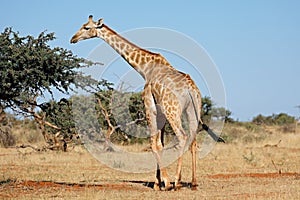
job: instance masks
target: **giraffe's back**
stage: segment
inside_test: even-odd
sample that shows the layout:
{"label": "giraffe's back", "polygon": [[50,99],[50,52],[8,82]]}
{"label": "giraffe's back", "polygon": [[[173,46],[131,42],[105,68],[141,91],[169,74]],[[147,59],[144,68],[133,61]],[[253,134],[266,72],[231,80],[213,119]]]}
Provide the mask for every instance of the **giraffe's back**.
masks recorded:
{"label": "giraffe's back", "polygon": [[[153,97],[155,98],[156,103],[162,106],[166,109],[170,109],[170,107],[177,107],[182,112],[187,106],[191,104],[191,96],[197,104],[201,104],[201,95],[199,90],[189,75],[179,71],[173,68],[169,68],[155,73],[154,79],[149,81],[151,85]],[[199,112],[197,105],[197,112]]]}

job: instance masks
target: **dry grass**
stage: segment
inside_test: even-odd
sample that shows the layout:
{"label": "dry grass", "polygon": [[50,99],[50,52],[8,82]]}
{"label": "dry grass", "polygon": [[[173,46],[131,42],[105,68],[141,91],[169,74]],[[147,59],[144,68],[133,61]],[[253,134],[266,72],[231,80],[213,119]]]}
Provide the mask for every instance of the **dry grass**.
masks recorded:
{"label": "dry grass", "polygon": [[[154,180],[154,173],[145,173],[139,174],[122,172],[106,167],[93,158],[88,152],[81,147],[77,147],[70,152],[36,152],[31,149],[0,148],[0,198],[31,199],[129,199],[236,199],[300,199],[300,170],[299,166],[300,160],[300,134],[279,132],[277,128],[271,133],[262,130],[256,131],[238,131],[232,134],[241,134],[241,137],[234,138],[231,143],[223,144],[217,144],[212,152],[203,159],[199,160],[197,164],[198,191],[193,191],[185,185],[181,190],[168,192],[154,191],[150,187]],[[189,183],[191,176],[191,154],[185,153],[182,177],[183,183]],[[169,175],[174,178],[176,163],[169,166]],[[238,129],[238,127],[225,127],[225,135],[228,130]],[[253,140],[244,139],[246,135],[253,136]],[[263,139],[259,138],[259,131],[264,135]]]}
{"label": "dry grass", "polygon": [[[23,144],[34,144],[36,145],[45,144],[45,141],[40,130],[35,123],[36,122],[26,120],[25,121],[16,123],[12,128],[10,128],[7,126],[2,126],[0,127],[2,130],[6,130],[7,133],[13,138],[14,142],[14,144],[18,145]],[[4,147],[6,145],[1,144],[1,141],[0,143],[0,147]],[[7,145],[10,146],[12,145]]]}

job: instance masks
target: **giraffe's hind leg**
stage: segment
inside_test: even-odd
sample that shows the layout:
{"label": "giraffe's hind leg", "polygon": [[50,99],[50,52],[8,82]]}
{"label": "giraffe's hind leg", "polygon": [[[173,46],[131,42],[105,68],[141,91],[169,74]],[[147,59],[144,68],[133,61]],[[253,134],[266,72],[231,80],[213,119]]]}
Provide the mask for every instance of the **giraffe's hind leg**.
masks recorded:
{"label": "giraffe's hind leg", "polygon": [[[198,129],[198,120],[196,115],[194,114],[195,112],[193,105],[191,104],[187,109],[187,111],[185,111],[189,114],[187,115],[189,123],[189,129],[191,142],[190,149],[192,156],[192,177],[191,186],[192,190],[197,190],[197,185],[198,187],[196,176],[196,158],[197,142],[196,137]],[[198,110],[197,113],[199,112],[200,114],[200,110]]]}
{"label": "giraffe's hind leg", "polygon": [[191,150],[192,158],[192,174],[191,189],[193,190],[197,190],[197,185],[198,187],[196,176],[196,147],[197,149],[196,137],[192,142],[190,149]]}
{"label": "giraffe's hind leg", "polygon": [[158,130],[157,115],[158,114],[156,105],[153,97],[151,91],[151,87],[147,84],[144,89],[143,96],[146,114],[146,116],[151,133],[151,146],[154,157],[155,156],[157,163],[158,168],[157,171],[156,179],[154,187],[154,189],[162,189],[161,186],[161,182],[163,181],[165,185],[165,189],[168,190],[172,187],[171,186],[168,175],[166,170],[162,165],[162,155],[163,145],[161,139],[161,130]]}

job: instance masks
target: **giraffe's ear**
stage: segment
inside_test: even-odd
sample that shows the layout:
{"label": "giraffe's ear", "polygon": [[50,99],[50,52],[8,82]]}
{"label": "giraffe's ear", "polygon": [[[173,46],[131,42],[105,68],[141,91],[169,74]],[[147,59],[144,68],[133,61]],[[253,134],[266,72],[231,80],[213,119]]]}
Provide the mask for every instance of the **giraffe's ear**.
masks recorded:
{"label": "giraffe's ear", "polygon": [[99,19],[97,23],[97,27],[101,27],[103,25],[104,21],[104,19],[102,18],[100,19]]}

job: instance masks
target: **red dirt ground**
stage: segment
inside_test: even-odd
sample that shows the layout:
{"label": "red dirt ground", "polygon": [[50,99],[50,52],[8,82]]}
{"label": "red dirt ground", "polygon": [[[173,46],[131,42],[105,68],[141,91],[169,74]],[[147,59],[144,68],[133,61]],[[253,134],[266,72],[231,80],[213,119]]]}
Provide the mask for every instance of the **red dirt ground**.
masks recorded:
{"label": "red dirt ground", "polygon": [[[21,180],[9,180],[0,183],[0,198],[14,198],[22,196],[28,194],[37,193],[41,190],[44,194],[47,193],[51,193],[58,190],[63,191],[69,191],[78,192],[86,190],[90,188],[98,191],[105,190],[114,190],[121,191],[119,190],[132,191],[149,191],[153,185],[153,183],[144,181],[132,181],[122,182],[114,184],[109,183],[105,184],[87,184],[69,183],[61,182],[43,181]],[[218,180],[224,180],[240,178],[251,178],[260,179],[265,178],[278,179],[286,177],[291,177],[300,180],[300,173],[249,173],[247,174],[219,174],[211,175],[204,177],[212,181],[217,179]],[[247,198],[246,194],[237,193],[239,194],[233,194],[232,198],[236,195],[237,198],[242,196]],[[189,187],[187,182],[182,187]],[[13,192],[6,192],[11,191]]]}
{"label": "red dirt ground", "polygon": [[300,174],[296,173],[287,172],[285,173],[257,173],[239,174],[217,174],[208,176],[208,178],[217,179],[227,179],[232,178],[245,177],[262,178],[274,178],[294,176],[300,178]]}

